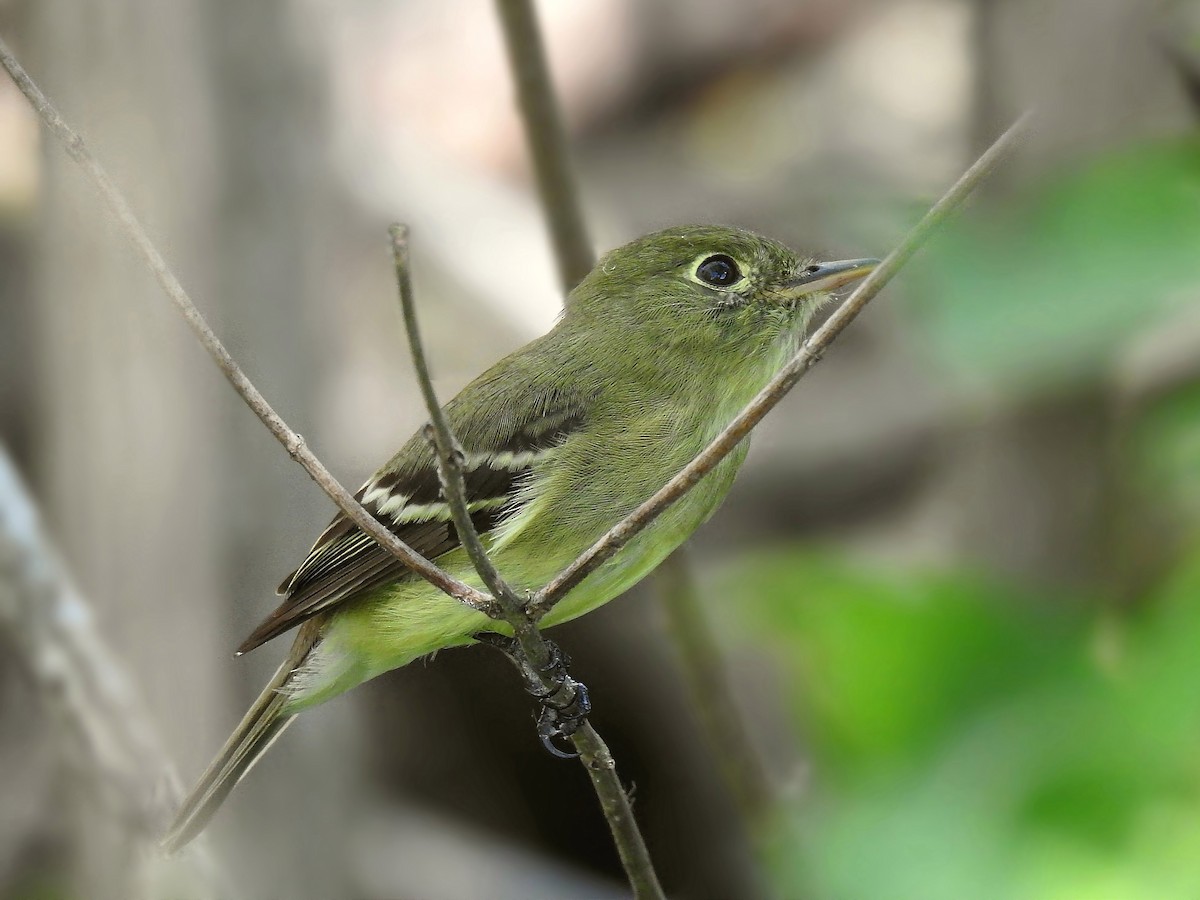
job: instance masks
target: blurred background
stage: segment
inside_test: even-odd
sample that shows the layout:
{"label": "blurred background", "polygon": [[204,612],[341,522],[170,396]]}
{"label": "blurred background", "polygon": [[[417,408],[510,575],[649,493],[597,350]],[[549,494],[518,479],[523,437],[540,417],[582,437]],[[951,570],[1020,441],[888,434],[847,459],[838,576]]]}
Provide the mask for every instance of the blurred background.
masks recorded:
{"label": "blurred background", "polygon": [[[1101,899],[1200,897],[1200,4],[1191,0],[578,0],[538,4],[592,235],[602,249],[666,224],[708,220],[745,225],[822,256],[883,255],[969,162],[1027,106],[1040,109],[1034,134],[764,423],[730,501],[689,546],[696,581],[752,751],[772,788],[771,808],[753,825],[741,816],[690,692],[654,579],[590,617],[554,631],[591,694],[668,893],[676,898]],[[0,32],[113,174],[246,372],[346,485],[357,485],[424,419],[401,330],[384,225],[410,223],[420,313],[442,397],[552,323],[561,300],[534,192],[494,9],[479,0],[106,0],[0,0]],[[44,140],[22,96],[0,78],[0,439],[19,464],[104,639],[127,666],[185,782],[197,776],[279,660],[279,645],[234,661],[230,651],[274,602],[273,591],[333,513],[329,503],[226,387],[64,154]],[[243,898],[617,898],[629,893],[585,773],[537,746],[529,701],[503,659],[472,649],[409,667],[304,716],[238,790],[211,830],[215,853]],[[128,897],[105,844],[108,823],[61,750],[61,735],[17,654],[0,651],[0,898]]]}

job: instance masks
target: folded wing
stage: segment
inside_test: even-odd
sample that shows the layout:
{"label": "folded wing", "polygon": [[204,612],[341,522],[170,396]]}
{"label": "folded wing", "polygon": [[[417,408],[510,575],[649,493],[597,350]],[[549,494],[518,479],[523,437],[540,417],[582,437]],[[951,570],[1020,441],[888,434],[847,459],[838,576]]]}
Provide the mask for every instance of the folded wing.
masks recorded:
{"label": "folded wing", "polygon": [[[313,616],[413,574],[340,512],[317,540],[302,564],[278,588],[285,599],[237,649],[239,654],[252,650]],[[508,516],[518,512],[523,501],[521,489],[538,463],[582,426],[583,418],[578,409],[567,406],[549,410],[498,435],[495,439],[466,447],[466,491],[472,521],[480,535],[486,535]],[[432,561],[460,545],[459,538],[441,489],[433,454],[422,438],[416,437],[386,466],[354,495],[366,509],[414,550]]]}

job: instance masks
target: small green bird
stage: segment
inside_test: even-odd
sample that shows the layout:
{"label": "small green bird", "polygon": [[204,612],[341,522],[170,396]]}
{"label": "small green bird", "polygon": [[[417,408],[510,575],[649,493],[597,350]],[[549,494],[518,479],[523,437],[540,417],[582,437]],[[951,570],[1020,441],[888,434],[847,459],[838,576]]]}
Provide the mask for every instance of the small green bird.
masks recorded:
{"label": "small green bird", "polygon": [[[498,569],[515,588],[538,589],[688,463],[772,377],[795,351],[812,314],[835,289],[871,271],[876,259],[817,262],[764,237],[732,227],[686,225],[645,236],[607,254],[572,292],[556,327],[493,366],[446,404],[446,415],[464,451],[469,509]],[[184,802],[163,843],[169,851],[182,847],[202,829],[232,789],[300,711],[439,649],[474,643],[478,634],[506,631],[506,626],[450,598],[419,578],[339,513],[317,540],[306,559],[278,588],[285,599],[239,648],[240,654],[300,625],[287,658]],[[471,585],[483,588],[456,536],[428,441],[418,433],[357,492],[359,501],[414,549]],[[698,485],[569,594],[543,620],[547,626],[573,619],[620,595],[651,571],[713,513],[727,493],[747,450],[745,441]]]}

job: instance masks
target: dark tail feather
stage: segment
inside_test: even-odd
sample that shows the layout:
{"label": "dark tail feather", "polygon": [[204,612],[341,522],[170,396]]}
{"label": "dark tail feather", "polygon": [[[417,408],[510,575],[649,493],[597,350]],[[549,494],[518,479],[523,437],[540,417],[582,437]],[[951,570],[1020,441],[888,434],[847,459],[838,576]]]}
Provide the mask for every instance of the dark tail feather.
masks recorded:
{"label": "dark tail feather", "polygon": [[168,853],[175,853],[201,832],[232,790],[296,716],[280,715],[288,699],[279,691],[295,669],[296,662],[289,654],[289,659],[282,665],[256,700],[182,805],[162,842],[162,848]]}

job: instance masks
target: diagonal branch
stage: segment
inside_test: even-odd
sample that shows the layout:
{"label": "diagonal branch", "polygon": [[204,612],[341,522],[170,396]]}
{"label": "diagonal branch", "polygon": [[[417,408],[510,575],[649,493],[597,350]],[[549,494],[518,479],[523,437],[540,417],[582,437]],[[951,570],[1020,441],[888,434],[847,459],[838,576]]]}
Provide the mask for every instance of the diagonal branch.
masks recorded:
{"label": "diagonal branch", "polygon": [[474,608],[485,611],[492,607],[492,599],[485,594],[458,580],[413,550],[367,511],[308,448],[303,439],[287,425],[243,372],[213,331],[149,237],[122,193],[79,135],[67,123],[13,56],[7,46],[0,40],[0,62],[29,101],[46,126],[63,144],[67,152],[91,178],[106,203],[160,285],[179,311],[196,337],[238,394],[294,459],[356,525],[415,572],[449,595]]}
{"label": "diagonal branch", "polygon": [[389,228],[399,295],[408,342],[422,395],[430,416],[430,432],[437,459],[439,474],[457,533],[473,565],[499,606],[492,618],[502,618],[511,624],[528,657],[535,663],[545,663],[544,646],[526,645],[527,638],[538,639],[538,631],[522,610],[523,602],[503,578],[489,557],[471,518],[466,493],[463,455],[435,392],[417,323],[409,267],[408,228],[396,223]]}
{"label": "diagonal branch", "polygon": [[725,458],[793,387],[820,358],[834,340],[897,273],[943,221],[962,205],[974,188],[1011,152],[1028,127],[1032,113],[1027,113],[1015,122],[948,190],[875,270],[861,283],[818,330],[801,347],[789,362],[700,454],[639,507],[611,529],[534,596],[527,608],[536,619],[543,616],[562,598],[688,492]]}
{"label": "diagonal branch", "polygon": [[694,704],[735,801],[747,824],[753,828],[763,825],[771,808],[771,786],[761,759],[749,739],[740,713],[730,688],[724,660],[704,609],[683,546],[667,559],[656,573],[659,591],[667,616],[669,627]]}
{"label": "diagonal branch", "polygon": [[[551,653],[536,624],[524,610],[524,603],[493,564],[470,516],[463,467],[463,455],[434,389],[418,327],[409,269],[407,230],[403,225],[392,225],[390,231],[399,294],[410,351],[431,424],[429,428],[437,458],[440,480],[458,535],[479,576],[491,592],[501,612],[499,616],[511,626],[521,649],[527,674],[539,680],[547,697],[557,694],[574,697],[580,688],[570,677],[558,684],[547,676]],[[591,780],[637,900],[658,900],[664,898],[645,843],[633,815],[631,804],[617,774],[609,748],[586,719],[571,738]]]}

